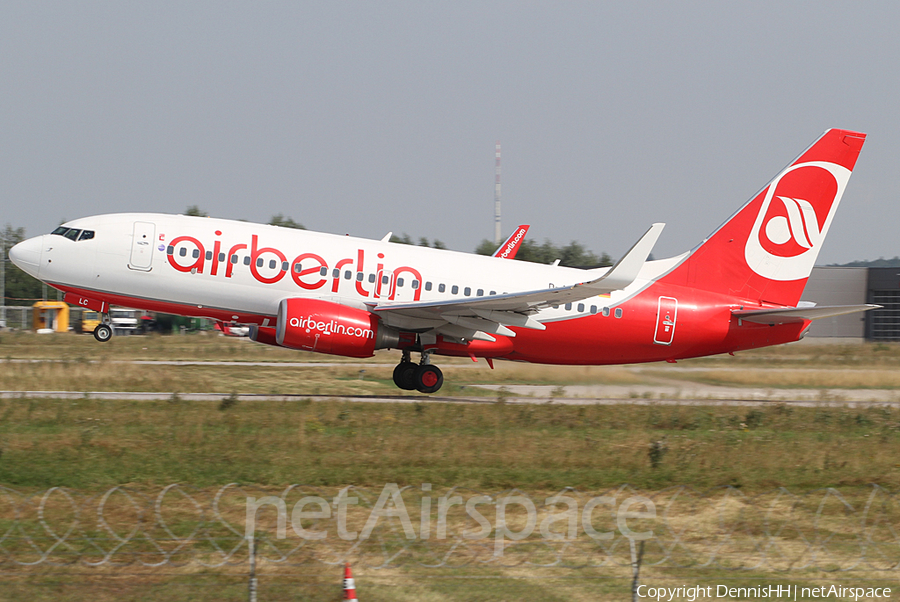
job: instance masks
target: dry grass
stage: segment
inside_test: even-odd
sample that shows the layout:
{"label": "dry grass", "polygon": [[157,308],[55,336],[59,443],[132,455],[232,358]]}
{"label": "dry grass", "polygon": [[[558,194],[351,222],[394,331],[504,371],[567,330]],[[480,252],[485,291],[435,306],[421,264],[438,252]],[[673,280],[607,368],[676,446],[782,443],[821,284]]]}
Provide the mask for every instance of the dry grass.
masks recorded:
{"label": "dry grass", "polygon": [[[122,483],[149,493],[175,481],[198,486],[207,497],[225,483],[238,481],[257,491],[277,492],[290,483],[305,483],[333,492],[352,483],[378,491],[387,481],[416,487],[431,482],[437,494],[456,484],[495,493],[516,486],[538,499],[567,486],[594,493],[627,482],[664,500],[667,487],[688,482],[703,491],[730,484],[753,500],[756,509],[775,503],[773,518],[787,516],[783,500],[776,504],[772,491],[780,485],[797,494],[837,485],[858,511],[866,483],[878,482],[892,491],[900,487],[900,410],[889,408],[796,408],[775,404],[757,408],[647,406],[585,406],[482,404],[373,404],[241,401],[221,410],[219,402],[189,402],[174,397],[167,402],[25,399],[0,400],[0,483],[28,493],[63,485],[86,497]],[[276,367],[120,365],[113,360],[158,359],[350,363],[339,358],[298,353],[215,336],[123,337],[103,346],[88,337],[1,335],[0,357],[64,360],[56,363],[0,364],[0,389],[179,391],[260,393],[396,393],[389,376],[397,353],[377,355],[360,380],[357,366]],[[888,345],[795,346],[634,371],[627,367],[561,367],[498,363],[495,372],[465,359],[440,359],[449,381],[457,383],[618,384],[673,379],[773,387],[895,387],[900,348]],[[357,556],[355,570],[361,600],[572,600],[625,599],[628,595],[629,567],[567,569],[474,562],[459,568],[423,569],[413,564],[377,571]],[[196,567],[97,569],[13,569],[0,563],[4,572],[0,600],[246,600],[246,564],[213,571]],[[675,553],[690,566],[722,532],[722,523],[746,517],[741,533],[760,534],[765,517],[739,500],[713,502],[686,492],[670,506],[671,526],[683,536]],[[643,568],[643,580],[650,585],[796,583],[874,583],[881,575],[865,565],[832,580],[818,570],[799,572],[787,561],[765,570]],[[339,600],[340,569],[320,565],[286,568],[262,562],[260,599]],[[838,561],[854,556],[852,526],[833,501],[827,503],[819,525],[831,529]],[[759,551],[738,537],[722,550],[723,561],[739,564],[755,560]],[[799,532],[786,533],[778,544],[787,556],[804,556]],[[133,514],[121,503],[109,517],[126,524]],[[591,552],[574,545],[570,560],[592,560]],[[802,534],[810,537],[812,524],[804,518]],[[462,528],[462,516],[454,517],[450,528]],[[654,459],[649,443],[661,441]],[[239,502],[225,512],[240,513]]]}
{"label": "dry grass", "polygon": [[791,388],[894,389],[900,387],[900,370],[895,368],[871,369],[839,369],[745,367],[740,369],[731,369],[723,368],[712,370],[695,369],[688,371],[675,369],[671,370],[642,370],[641,373],[648,377],[672,378],[697,383],[736,386]]}

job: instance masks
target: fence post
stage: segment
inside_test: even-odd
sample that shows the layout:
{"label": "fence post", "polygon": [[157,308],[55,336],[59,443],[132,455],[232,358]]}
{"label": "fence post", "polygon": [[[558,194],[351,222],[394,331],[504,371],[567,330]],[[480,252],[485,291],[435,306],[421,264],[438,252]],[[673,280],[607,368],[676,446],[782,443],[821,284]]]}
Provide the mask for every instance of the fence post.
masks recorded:
{"label": "fence post", "polygon": [[636,548],[634,538],[629,538],[630,548],[632,560],[633,579],[632,584],[632,602],[638,602],[638,597],[637,592],[639,585],[639,574],[644,552],[644,541],[641,540],[638,551]]}
{"label": "fence post", "polygon": [[249,602],[257,602],[257,588],[256,565],[256,555],[255,534],[248,535],[249,556],[249,567],[250,571],[249,588]]}

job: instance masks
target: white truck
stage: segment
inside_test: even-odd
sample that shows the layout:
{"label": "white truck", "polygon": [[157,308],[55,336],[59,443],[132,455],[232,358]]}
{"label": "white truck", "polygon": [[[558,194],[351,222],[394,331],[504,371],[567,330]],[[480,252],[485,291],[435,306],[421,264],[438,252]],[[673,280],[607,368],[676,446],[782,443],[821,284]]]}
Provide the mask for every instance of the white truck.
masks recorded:
{"label": "white truck", "polygon": [[118,308],[111,308],[109,314],[111,325],[116,335],[133,334],[138,330],[140,314],[142,313],[137,310]]}

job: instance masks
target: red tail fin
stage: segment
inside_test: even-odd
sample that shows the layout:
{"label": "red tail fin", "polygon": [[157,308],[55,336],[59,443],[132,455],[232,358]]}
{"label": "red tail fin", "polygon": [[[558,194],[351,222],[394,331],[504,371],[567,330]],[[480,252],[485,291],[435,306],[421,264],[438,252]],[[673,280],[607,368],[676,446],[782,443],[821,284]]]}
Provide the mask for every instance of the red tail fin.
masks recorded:
{"label": "red tail fin", "polygon": [[865,139],[865,134],[833,129],[823,135],[693,252],[666,280],[705,290],[731,295],[747,301],[793,306],[798,302],[840,201]]}

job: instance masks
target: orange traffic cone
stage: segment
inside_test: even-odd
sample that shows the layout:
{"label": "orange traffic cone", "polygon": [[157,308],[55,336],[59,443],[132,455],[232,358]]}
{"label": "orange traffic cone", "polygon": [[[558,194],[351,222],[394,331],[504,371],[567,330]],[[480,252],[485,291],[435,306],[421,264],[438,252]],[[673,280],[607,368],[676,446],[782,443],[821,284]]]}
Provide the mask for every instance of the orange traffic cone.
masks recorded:
{"label": "orange traffic cone", "polygon": [[357,599],[355,589],[355,583],[352,574],[350,564],[348,561],[345,565],[345,573],[343,583],[344,594],[343,599],[347,602],[357,602]]}

